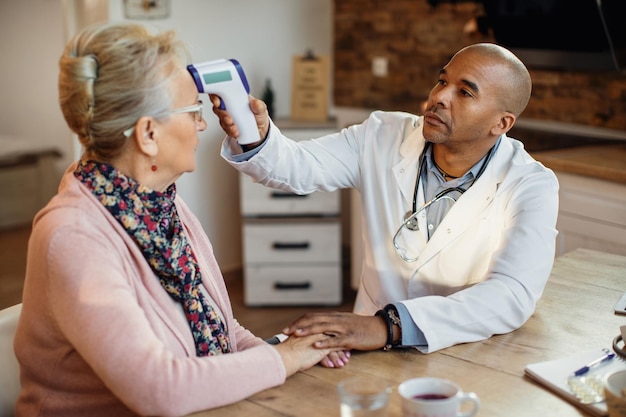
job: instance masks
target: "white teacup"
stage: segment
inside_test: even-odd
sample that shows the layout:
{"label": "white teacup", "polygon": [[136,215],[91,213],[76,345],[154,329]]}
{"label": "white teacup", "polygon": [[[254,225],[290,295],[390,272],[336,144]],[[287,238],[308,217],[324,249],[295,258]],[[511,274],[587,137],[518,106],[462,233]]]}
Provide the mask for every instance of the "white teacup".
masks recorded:
{"label": "white teacup", "polygon": [[[481,403],[475,393],[464,393],[458,385],[446,379],[430,377],[420,377],[405,381],[399,385],[398,392],[402,398],[402,409],[404,417],[471,417],[476,414]],[[460,411],[465,408],[469,409],[466,411]]]}
{"label": "white teacup", "polygon": [[626,417],[626,371],[617,371],[607,375],[604,379],[604,391],[609,417]]}

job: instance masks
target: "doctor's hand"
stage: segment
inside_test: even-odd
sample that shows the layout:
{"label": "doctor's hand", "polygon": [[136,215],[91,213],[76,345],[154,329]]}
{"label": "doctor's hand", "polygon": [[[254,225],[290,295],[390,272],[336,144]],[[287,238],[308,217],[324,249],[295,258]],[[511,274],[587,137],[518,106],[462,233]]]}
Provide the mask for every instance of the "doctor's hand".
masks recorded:
{"label": "doctor's hand", "polygon": [[385,346],[387,339],[387,326],[381,318],[374,316],[363,316],[346,312],[321,312],[319,313],[308,313],[297,319],[281,332],[287,335],[300,337],[315,334],[322,334],[326,336],[315,342],[314,346],[321,349],[332,348],[340,348],[344,350],[354,349],[359,350],[375,350]]}
{"label": "doctor's hand", "polygon": [[[258,142],[246,145],[249,150],[257,146],[263,142],[267,136],[269,129],[269,115],[266,104],[262,101],[250,95],[250,106],[251,110],[254,114],[260,137]],[[213,94],[209,94],[209,97],[213,106],[213,112],[218,117],[220,125],[226,134],[231,137],[236,138],[240,135],[239,131],[228,111],[220,109],[221,100],[219,96]]]}

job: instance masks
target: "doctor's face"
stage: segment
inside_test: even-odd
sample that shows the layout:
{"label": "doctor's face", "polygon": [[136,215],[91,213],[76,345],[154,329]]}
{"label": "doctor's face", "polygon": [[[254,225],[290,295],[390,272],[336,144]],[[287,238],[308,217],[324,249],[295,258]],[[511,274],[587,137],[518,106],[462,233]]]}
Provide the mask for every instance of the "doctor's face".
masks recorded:
{"label": "doctor's face", "polygon": [[499,123],[502,115],[502,95],[513,93],[505,88],[504,81],[508,75],[505,67],[491,59],[471,51],[462,51],[453,57],[451,61],[441,70],[436,84],[430,92],[424,115],[424,126],[423,130],[426,140],[435,143],[459,144],[495,140],[490,133],[492,128]]}

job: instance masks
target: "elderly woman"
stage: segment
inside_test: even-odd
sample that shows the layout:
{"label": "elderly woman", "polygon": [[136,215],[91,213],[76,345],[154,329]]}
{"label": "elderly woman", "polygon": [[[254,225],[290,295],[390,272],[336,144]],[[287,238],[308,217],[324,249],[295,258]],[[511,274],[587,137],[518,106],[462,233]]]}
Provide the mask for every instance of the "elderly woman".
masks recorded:
{"label": "elderly woman", "polygon": [[14,345],[20,365],[22,389],[16,407],[18,416],[83,416],[182,415],[235,402],[262,390],[282,384],[288,376],[314,365],[331,351],[312,348],[318,337],[288,339],[280,345],[271,346],[242,327],[234,318],[227,291],[209,241],[200,224],[176,192],[175,181],[185,172],[194,171],[198,132],[207,128],[194,82],[185,67],[187,51],[171,32],[153,35],[139,25],[110,25],[88,28],[69,42],[60,60],[59,92],[61,109],[70,128],[80,137],[84,155],[66,171],[57,194],[34,220],[29,248],[22,314]]}

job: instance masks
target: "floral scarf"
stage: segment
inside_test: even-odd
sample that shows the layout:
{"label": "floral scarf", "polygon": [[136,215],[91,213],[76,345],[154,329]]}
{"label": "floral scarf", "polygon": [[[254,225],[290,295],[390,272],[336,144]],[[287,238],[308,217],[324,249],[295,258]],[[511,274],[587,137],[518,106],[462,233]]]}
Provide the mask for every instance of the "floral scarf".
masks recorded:
{"label": "floral scarf", "polygon": [[163,193],[149,189],[124,175],[111,165],[89,161],[80,161],[74,174],[96,197],[119,222],[139,247],[164,288],[171,297],[182,305],[194,339],[198,356],[214,355],[231,352],[230,339],[220,316],[200,289],[201,279],[201,271],[185,233],[174,203],[176,188],[174,183]]}

